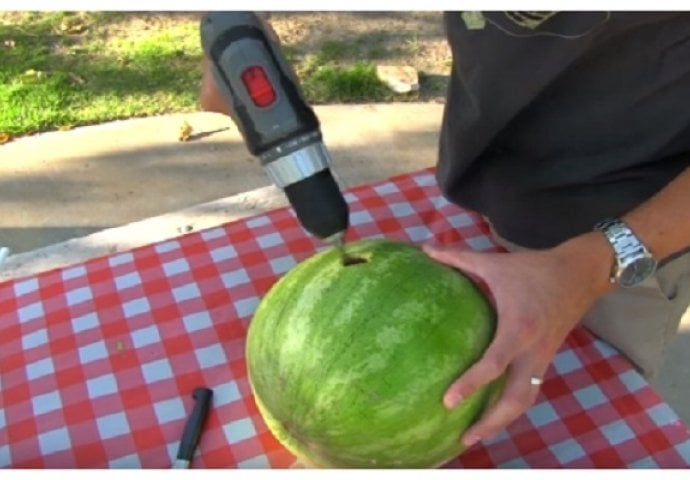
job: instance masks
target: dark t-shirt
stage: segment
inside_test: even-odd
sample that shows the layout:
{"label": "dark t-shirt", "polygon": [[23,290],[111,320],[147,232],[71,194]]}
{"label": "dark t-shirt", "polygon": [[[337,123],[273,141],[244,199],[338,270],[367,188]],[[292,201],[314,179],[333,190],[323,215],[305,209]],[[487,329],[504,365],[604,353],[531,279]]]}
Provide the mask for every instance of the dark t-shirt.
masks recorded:
{"label": "dark t-shirt", "polygon": [[523,246],[534,248],[550,247],[583,232],[605,217],[621,216],[661,189],[690,164],[690,13],[624,13],[454,12],[445,14],[447,34],[453,54],[453,66],[441,135],[438,181],[449,200],[487,215],[500,235]]}

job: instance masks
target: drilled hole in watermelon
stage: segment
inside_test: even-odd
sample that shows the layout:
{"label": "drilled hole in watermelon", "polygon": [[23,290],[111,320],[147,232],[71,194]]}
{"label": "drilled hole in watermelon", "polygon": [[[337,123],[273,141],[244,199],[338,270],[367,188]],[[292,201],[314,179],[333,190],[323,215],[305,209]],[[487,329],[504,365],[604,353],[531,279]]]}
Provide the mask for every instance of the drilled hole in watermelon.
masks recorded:
{"label": "drilled hole in watermelon", "polygon": [[347,267],[348,266],[356,265],[366,263],[369,261],[366,258],[347,255],[343,257],[343,266]]}

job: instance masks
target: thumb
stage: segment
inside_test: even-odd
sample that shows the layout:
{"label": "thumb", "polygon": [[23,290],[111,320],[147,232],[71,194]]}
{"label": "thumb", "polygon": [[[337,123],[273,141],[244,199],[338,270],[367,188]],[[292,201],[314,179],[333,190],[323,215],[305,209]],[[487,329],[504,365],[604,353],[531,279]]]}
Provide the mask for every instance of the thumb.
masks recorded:
{"label": "thumb", "polygon": [[427,255],[438,262],[454,267],[467,273],[478,275],[479,266],[476,261],[476,257],[477,253],[471,250],[466,250],[455,248],[441,247],[425,244],[422,248]]}
{"label": "thumb", "polygon": [[441,263],[455,268],[472,280],[489,299],[491,303],[495,303],[495,299],[484,275],[485,271],[483,267],[484,263],[482,260],[486,257],[487,253],[482,253],[467,249],[440,247],[424,244],[422,249],[429,257]]}

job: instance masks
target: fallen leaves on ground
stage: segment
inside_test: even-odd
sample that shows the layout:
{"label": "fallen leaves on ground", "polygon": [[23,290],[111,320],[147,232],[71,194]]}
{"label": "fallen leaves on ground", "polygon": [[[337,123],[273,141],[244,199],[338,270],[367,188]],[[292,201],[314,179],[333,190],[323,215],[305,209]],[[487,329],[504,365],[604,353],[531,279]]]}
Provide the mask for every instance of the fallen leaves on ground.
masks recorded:
{"label": "fallen leaves on ground", "polygon": [[59,30],[63,33],[72,34],[79,34],[83,33],[88,29],[88,25],[85,24],[81,19],[77,18],[66,18],[61,22],[59,26]]}
{"label": "fallen leaves on ground", "polygon": [[178,140],[184,142],[189,140],[193,132],[193,129],[191,125],[186,121],[184,121],[180,128],[179,137],[178,135]]}
{"label": "fallen leaves on ground", "polygon": [[82,85],[87,82],[86,81],[85,79],[80,76],[70,72],[68,72],[68,75],[73,85]]}
{"label": "fallen leaves on ground", "polygon": [[12,138],[10,134],[4,132],[0,132],[0,145],[4,144],[9,142]]}

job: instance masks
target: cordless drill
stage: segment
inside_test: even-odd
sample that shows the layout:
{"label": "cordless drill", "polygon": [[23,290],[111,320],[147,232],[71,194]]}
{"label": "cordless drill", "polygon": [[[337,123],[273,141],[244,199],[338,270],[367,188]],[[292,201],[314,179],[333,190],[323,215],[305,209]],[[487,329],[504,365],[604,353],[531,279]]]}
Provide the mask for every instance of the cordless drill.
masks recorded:
{"label": "cordless drill", "polygon": [[344,235],[348,227],[348,206],[330,169],[330,157],[323,142],[318,119],[305,101],[296,77],[284,58],[280,50],[257,16],[250,12],[213,12],[205,15],[201,21],[201,40],[203,48],[212,66],[213,75],[250,152],[257,157],[273,183],[284,191],[302,226],[309,232],[319,238],[342,248]]}

